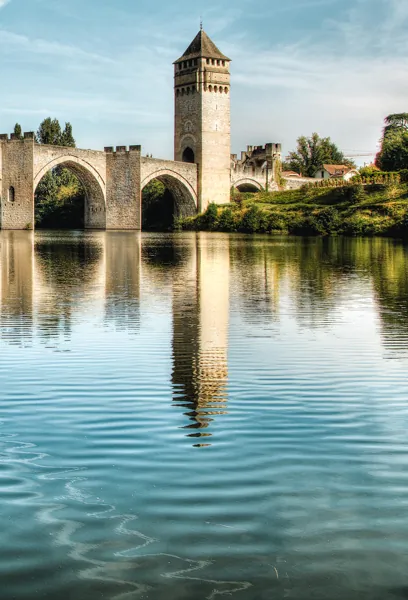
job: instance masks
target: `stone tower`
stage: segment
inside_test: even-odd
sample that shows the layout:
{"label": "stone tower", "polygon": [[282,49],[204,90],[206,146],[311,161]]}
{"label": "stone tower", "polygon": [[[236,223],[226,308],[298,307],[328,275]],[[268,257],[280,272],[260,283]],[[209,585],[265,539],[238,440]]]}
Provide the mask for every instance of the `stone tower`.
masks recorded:
{"label": "stone tower", "polygon": [[199,210],[204,211],[211,201],[221,205],[230,201],[230,76],[229,68],[230,59],[221,53],[202,28],[183,55],[175,63],[175,161],[196,162],[199,169]]}

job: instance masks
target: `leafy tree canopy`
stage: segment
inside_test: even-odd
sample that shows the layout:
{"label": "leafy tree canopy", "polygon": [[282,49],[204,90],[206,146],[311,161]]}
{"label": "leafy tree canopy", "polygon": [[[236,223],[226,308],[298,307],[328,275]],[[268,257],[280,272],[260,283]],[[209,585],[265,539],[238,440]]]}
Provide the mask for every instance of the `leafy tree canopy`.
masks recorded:
{"label": "leafy tree canopy", "polygon": [[390,132],[401,130],[408,130],[408,113],[398,113],[389,115],[385,118],[385,122],[383,136],[385,136]]}
{"label": "leafy tree canopy", "polygon": [[21,125],[18,123],[16,123],[14,129],[14,134],[16,137],[16,138],[20,140],[23,139],[22,130]]}
{"label": "leafy tree canopy", "polygon": [[[81,183],[71,171],[59,165],[44,176],[37,187],[35,194],[35,217],[36,225],[40,227],[74,227],[83,226],[84,216],[84,205],[85,191]],[[63,146],[76,147],[71,124],[67,122],[63,130],[58,120],[48,117],[42,121],[38,129],[36,137],[36,143]]]}
{"label": "leafy tree canopy", "polygon": [[48,117],[41,123],[37,132],[36,140],[40,144],[44,144],[62,146],[76,147],[75,139],[74,139],[72,131],[72,125],[66,122],[64,130],[62,130],[58,119],[52,119]]}
{"label": "leafy tree canopy", "polygon": [[376,164],[382,171],[399,171],[408,168],[408,113],[391,114],[385,118],[385,122],[381,144],[381,149],[376,158]]}
{"label": "leafy tree canopy", "polygon": [[372,164],[359,168],[359,173],[361,177],[371,177],[380,171],[378,167]]}
{"label": "leafy tree canopy", "polygon": [[321,168],[323,164],[340,164],[355,167],[354,162],[345,158],[343,153],[339,149],[336,144],[331,141],[330,137],[322,138],[317,133],[313,133],[311,137],[302,136],[297,139],[297,151],[290,152],[284,164],[291,170],[295,171],[304,176],[313,177],[317,170]]}

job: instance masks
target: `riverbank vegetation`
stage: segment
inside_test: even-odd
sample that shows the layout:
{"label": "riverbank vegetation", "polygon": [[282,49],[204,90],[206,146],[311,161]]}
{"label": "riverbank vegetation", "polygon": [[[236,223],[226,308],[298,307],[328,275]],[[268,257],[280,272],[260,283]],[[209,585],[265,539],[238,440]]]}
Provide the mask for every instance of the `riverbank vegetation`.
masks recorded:
{"label": "riverbank vegetation", "polygon": [[251,233],[270,233],[302,235],[352,235],[408,237],[408,172],[404,172],[400,176],[389,178],[390,183],[371,183],[364,185],[360,182],[334,187],[306,187],[296,190],[250,194],[233,193],[230,204],[222,206],[210,204],[205,213],[195,217],[183,219],[175,224],[180,229]]}

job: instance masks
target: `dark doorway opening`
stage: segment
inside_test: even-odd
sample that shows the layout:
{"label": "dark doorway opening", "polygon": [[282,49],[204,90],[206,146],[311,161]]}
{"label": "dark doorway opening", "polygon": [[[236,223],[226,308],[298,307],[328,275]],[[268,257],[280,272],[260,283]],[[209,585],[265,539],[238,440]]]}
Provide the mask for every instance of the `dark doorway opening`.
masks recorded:
{"label": "dark doorway opening", "polygon": [[254,185],[249,183],[245,183],[237,186],[238,191],[242,193],[258,193],[260,190]]}
{"label": "dark doorway opening", "polygon": [[171,173],[166,173],[162,172],[147,184],[142,186],[142,230],[159,231],[171,231],[179,219],[190,217],[197,214],[197,210],[196,201],[188,182],[176,177]]}
{"label": "dark doorway opening", "polygon": [[182,161],[188,163],[195,163],[195,156],[193,150],[189,147],[187,147],[184,151],[182,157]]}
{"label": "dark doorway opening", "polygon": [[175,203],[173,195],[160,180],[154,179],[143,189],[142,196],[142,230],[147,231],[171,231],[174,225]]}

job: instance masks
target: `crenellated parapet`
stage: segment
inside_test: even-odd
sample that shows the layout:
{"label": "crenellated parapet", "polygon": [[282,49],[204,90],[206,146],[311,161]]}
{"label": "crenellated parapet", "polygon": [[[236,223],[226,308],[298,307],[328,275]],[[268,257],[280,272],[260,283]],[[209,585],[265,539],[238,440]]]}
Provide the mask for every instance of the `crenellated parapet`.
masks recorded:
{"label": "crenellated parapet", "polygon": [[35,133],[33,132],[24,132],[23,137],[24,138],[21,138],[17,136],[13,133],[9,134],[6,133],[0,134],[0,142],[13,142],[17,141],[20,142],[26,140],[35,140]]}
{"label": "crenellated parapet", "polygon": [[239,188],[244,187],[250,189],[252,180],[254,188],[266,190],[278,189],[280,179],[281,163],[281,144],[277,143],[268,143],[263,146],[247,146],[246,151],[242,151],[239,159],[237,154],[231,154],[231,186]]}
{"label": "crenellated parapet", "polygon": [[127,152],[137,152],[141,153],[141,145],[130,145],[129,147],[127,146],[116,146],[116,148],[112,146],[106,147],[104,148],[104,152],[108,154],[112,154],[119,153],[121,154]]}

